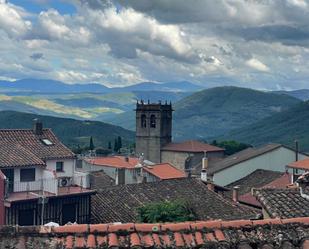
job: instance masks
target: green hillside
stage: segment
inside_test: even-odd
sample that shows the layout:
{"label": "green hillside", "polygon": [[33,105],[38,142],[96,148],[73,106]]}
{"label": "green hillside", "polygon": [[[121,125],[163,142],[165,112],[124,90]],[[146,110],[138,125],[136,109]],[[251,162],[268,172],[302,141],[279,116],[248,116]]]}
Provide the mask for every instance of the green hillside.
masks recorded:
{"label": "green hillside", "polygon": [[246,127],[240,129],[234,130],[222,137],[219,137],[219,140],[232,139],[248,143],[255,145],[260,145],[265,143],[272,142],[282,143],[288,145],[293,146],[294,142],[296,139],[300,142],[300,146],[301,150],[309,152],[309,101],[298,104],[288,110],[281,113],[275,114],[270,117],[266,118]]}
{"label": "green hillside", "polygon": [[193,94],[176,103],[174,107],[175,110],[174,115],[174,134],[177,139],[199,138],[206,139],[223,134],[233,129],[239,128],[253,123],[266,117],[283,111],[296,104],[300,103],[300,100],[290,96],[285,95],[281,95],[244,88],[232,87],[218,87],[210,89],[204,90]]}
{"label": "green hillside", "polygon": [[43,126],[47,128],[52,128],[55,134],[59,137],[62,142],[72,148],[79,146],[83,147],[89,145],[90,136],[92,135],[95,146],[100,147],[98,146],[106,147],[109,141],[113,142],[116,137],[121,136],[125,146],[134,142],[134,132],[126,130],[118,126],[116,126],[97,121],[84,121],[67,118],[59,118],[50,116],[46,116],[10,111],[0,111],[0,129],[23,128],[32,128],[33,123],[33,119],[38,118],[43,122]]}

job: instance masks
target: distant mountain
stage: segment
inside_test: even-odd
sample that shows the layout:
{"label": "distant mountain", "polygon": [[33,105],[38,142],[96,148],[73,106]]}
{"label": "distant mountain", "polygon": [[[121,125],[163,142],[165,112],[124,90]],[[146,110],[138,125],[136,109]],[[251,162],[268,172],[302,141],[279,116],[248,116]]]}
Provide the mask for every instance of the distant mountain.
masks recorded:
{"label": "distant mountain", "polygon": [[286,94],[287,95],[292,96],[301,100],[305,101],[309,100],[309,89],[298,89],[300,90],[288,91],[275,91],[274,93],[282,94]]}
{"label": "distant mountain", "polygon": [[127,92],[136,91],[151,91],[172,92],[194,92],[203,89],[203,87],[194,84],[186,81],[183,81],[179,82],[173,82],[161,83],[145,82],[130,86],[117,88],[113,88],[113,91],[123,91]]}
{"label": "distant mountain", "polygon": [[[172,106],[175,110],[174,114],[173,129],[173,136],[175,140],[192,139],[190,138],[203,139],[208,139],[225,133],[233,129],[239,128],[253,123],[266,117],[283,111],[301,102],[301,101],[293,97],[272,93],[263,92],[250,89],[234,87],[218,87],[200,91],[192,94],[180,100]],[[124,127],[128,129],[135,130],[135,114],[132,110],[108,118],[108,122]]]}
{"label": "distant mountain", "polygon": [[0,129],[32,128],[33,123],[33,119],[38,118],[43,122],[43,126],[47,128],[51,128],[64,144],[70,147],[83,146],[88,146],[90,138],[92,135],[95,146],[107,147],[109,141],[113,142],[116,137],[121,136],[124,144],[133,144],[135,137],[135,133],[118,126],[116,126],[96,121],[84,121],[67,118],[60,118],[49,116],[45,116],[25,113],[10,111],[0,111]]}
{"label": "distant mountain", "polygon": [[206,139],[216,136],[220,134],[224,134],[230,130],[246,126],[273,114],[282,112],[292,106],[298,104],[300,100],[286,95],[282,95],[254,90],[245,88],[233,87],[217,87],[210,89],[204,90],[193,94],[177,102],[174,107],[175,111],[174,116],[175,120],[174,125],[174,133],[176,138],[181,139],[195,138]]}
{"label": "distant mountain", "polygon": [[219,140],[234,139],[254,145],[260,145],[265,143],[274,142],[280,143],[292,146],[294,146],[294,141],[297,140],[300,142],[300,150],[309,152],[309,101],[303,102],[285,111],[273,115],[247,126],[240,129],[233,130],[228,133],[224,136],[218,138]]}
{"label": "distant mountain", "polygon": [[117,93],[121,92],[144,91],[154,91],[177,92],[192,92],[197,91],[203,88],[187,81],[177,82],[155,83],[149,82],[140,83],[138,84],[125,87],[120,87],[110,88],[103,85],[94,83],[88,84],[67,84],[59,81],[44,79],[23,79],[12,82],[8,81],[0,81],[0,92],[13,94],[20,93],[26,94],[37,93],[44,93],[48,94],[63,93]]}

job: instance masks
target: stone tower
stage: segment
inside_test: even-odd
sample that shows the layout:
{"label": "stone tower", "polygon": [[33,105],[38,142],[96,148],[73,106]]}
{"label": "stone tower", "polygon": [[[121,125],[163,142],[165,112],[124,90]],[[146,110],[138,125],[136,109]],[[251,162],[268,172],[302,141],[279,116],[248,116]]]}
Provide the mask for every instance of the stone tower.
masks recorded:
{"label": "stone tower", "polygon": [[161,163],[161,148],[165,145],[171,142],[172,136],[172,105],[167,103],[163,104],[159,103],[149,103],[145,104],[142,100],[141,103],[137,102],[136,107],[136,153],[139,157],[143,153],[145,159],[157,163]]}

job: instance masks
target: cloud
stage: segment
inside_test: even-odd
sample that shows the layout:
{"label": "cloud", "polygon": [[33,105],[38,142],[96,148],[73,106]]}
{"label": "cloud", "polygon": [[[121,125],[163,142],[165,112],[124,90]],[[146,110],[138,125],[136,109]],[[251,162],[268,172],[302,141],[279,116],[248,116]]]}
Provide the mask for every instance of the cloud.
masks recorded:
{"label": "cloud", "polygon": [[44,55],[42,54],[44,53],[32,53],[34,54],[30,55],[30,58],[36,61],[37,60],[42,59]]}
{"label": "cloud", "polygon": [[270,71],[269,67],[268,67],[260,61],[258,59],[254,58],[251,59],[247,61],[246,60],[246,65],[248,65],[250,67],[259,71],[266,72]]}

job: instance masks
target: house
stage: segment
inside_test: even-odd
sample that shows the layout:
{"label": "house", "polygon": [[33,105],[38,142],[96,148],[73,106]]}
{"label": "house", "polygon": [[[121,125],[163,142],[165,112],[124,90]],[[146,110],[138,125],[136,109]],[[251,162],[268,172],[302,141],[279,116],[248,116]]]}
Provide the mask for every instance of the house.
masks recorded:
{"label": "house", "polygon": [[281,189],[277,188],[273,188],[253,189],[252,193],[261,204],[263,208],[263,213],[265,218],[284,218],[305,217],[309,217],[309,172],[305,173],[297,179],[294,185],[287,188]]}
{"label": "house", "polygon": [[211,179],[215,184],[225,186],[242,178],[248,175],[258,169],[263,169],[268,170],[285,172],[285,168],[289,163],[294,162],[296,158],[302,159],[307,158],[306,154],[298,152],[298,153],[293,149],[283,145],[279,144],[268,144],[263,146],[255,148],[249,148],[227,157],[221,160],[216,161],[212,163],[210,162],[207,171],[207,177]]}
{"label": "house", "polygon": [[151,182],[164,180],[176,178],[181,178],[186,177],[185,173],[172,165],[168,163],[159,164],[155,164],[149,161],[145,161],[140,158],[135,157],[119,156],[110,156],[108,157],[98,157],[86,158],[83,160],[82,169],[78,169],[87,172],[102,170],[110,177],[116,181],[116,185],[121,184],[130,184],[144,182]]}
{"label": "house", "polygon": [[291,182],[295,182],[298,178],[300,176],[304,173],[309,171],[309,158],[306,158],[302,160],[298,160],[287,165],[286,168],[291,173],[293,177],[292,176]]}
{"label": "house", "polygon": [[29,248],[64,249],[80,248],[87,249],[112,248],[176,248],[221,248],[230,249],[234,248],[245,249],[252,249],[256,248],[265,249],[272,249],[279,248],[286,249],[301,248],[305,249],[309,247],[309,217],[304,218],[284,219],[254,220],[246,220],[224,221],[220,220],[178,223],[152,224],[135,223],[123,224],[90,224],[72,225],[56,227],[45,227],[41,226],[33,227],[19,227],[5,226],[0,228],[0,248],[20,248],[31,249]]}
{"label": "house", "polygon": [[169,163],[181,170],[190,170],[192,167],[201,162],[202,157],[206,154],[209,159],[218,158],[222,158],[224,155],[224,149],[197,141],[186,141],[179,143],[172,142],[172,115],[173,111],[171,102],[163,104],[159,103],[146,103],[142,102],[137,102],[135,111],[136,113],[136,156],[142,156],[147,160],[157,163]]}
{"label": "house", "polygon": [[258,208],[262,208],[261,204],[256,199],[252,194],[251,189],[254,188],[286,188],[291,182],[291,174],[284,172],[273,171],[269,170],[257,169],[252,173],[226,186],[231,191],[227,192],[224,192],[225,196],[230,198],[234,198],[234,201],[237,201],[243,204]]}
{"label": "house", "polygon": [[197,215],[198,220],[223,219],[227,220],[240,219],[256,218],[257,213],[252,209],[237,203],[230,201],[213,191],[209,190],[207,185],[200,180],[195,178],[180,178],[161,181],[160,183],[154,182],[135,184],[113,186],[97,192],[96,196],[92,200],[92,212],[93,223],[128,222],[135,222],[139,219],[137,209],[142,206],[149,203],[165,201],[182,200],[187,202]]}
{"label": "house", "polygon": [[172,164],[178,168],[187,172],[201,164],[203,157],[207,157],[209,161],[216,160],[220,159],[224,157],[224,149],[198,141],[192,140],[176,143],[170,143],[161,148],[161,162],[168,162]]}
{"label": "house", "polygon": [[16,224],[23,225],[33,225],[44,224],[52,221],[60,224],[64,224],[70,221],[73,222],[86,223],[90,221],[91,207],[90,199],[94,191],[88,189],[89,185],[89,181],[87,174],[75,172],[75,157],[74,153],[61,143],[50,129],[44,129],[42,123],[36,119],[33,129],[14,129],[0,130],[0,169],[3,175],[2,180],[4,187],[0,194],[4,201],[1,204],[5,211],[1,213],[4,224],[12,225]]}

